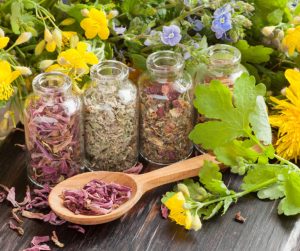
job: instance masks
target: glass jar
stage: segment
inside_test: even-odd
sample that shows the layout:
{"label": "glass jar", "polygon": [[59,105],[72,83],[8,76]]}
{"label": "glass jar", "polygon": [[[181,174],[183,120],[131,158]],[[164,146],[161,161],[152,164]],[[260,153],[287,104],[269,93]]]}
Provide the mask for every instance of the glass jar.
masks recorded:
{"label": "glass jar", "polygon": [[82,152],[81,113],[81,102],[79,98],[72,93],[71,81],[69,77],[61,73],[52,72],[48,73],[43,73],[34,78],[33,83],[33,94],[26,98],[24,115],[25,135],[26,143],[28,154],[28,175],[30,180],[37,185],[41,186],[45,184],[54,185],[69,177],[74,175],[80,172],[82,165]]}
{"label": "glass jar", "polygon": [[85,149],[86,157],[89,163],[89,168],[92,170],[122,171],[132,167],[137,163],[138,155],[138,102],[137,87],[128,79],[129,69],[127,66],[120,62],[112,60],[107,60],[97,65],[93,66],[91,70],[92,86],[86,91],[83,99],[84,105],[84,127]]}
{"label": "glass jar", "polygon": [[[207,51],[208,59],[208,63],[206,69],[203,74],[201,83],[204,84],[209,85],[212,80],[218,80],[229,87],[232,92],[234,86],[234,82],[244,73],[249,71],[241,64],[241,54],[239,50],[235,47],[229,45],[223,44],[215,44],[217,45],[210,46]],[[197,120],[199,124],[208,120],[202,115],[198,114]],[[206,152],[198,145],[196,145],[196,149],[200,152]]]}
{"label": "glass jar", "polygon": [[170,164],[189,157],[193,149],[193,145],[189,139],[188,136],[193,127],[194,114],[193,103],[193,89],[192,80],[189,74],[184,71],[184,61],[181,55],[172,51],[159,51],[150,55],[147,60],[147,69],[149,70],[142,74],[139,80],[140,108],[140,152],[144,159],[152,163],[160,165]]}

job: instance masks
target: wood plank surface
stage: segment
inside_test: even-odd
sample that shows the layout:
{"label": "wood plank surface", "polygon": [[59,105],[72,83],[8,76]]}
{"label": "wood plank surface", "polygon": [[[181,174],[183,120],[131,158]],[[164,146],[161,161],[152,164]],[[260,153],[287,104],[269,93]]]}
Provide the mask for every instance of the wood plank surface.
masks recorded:
{"label": "wood plank surface", "polygon": [[[111,251],[127,250],[158,251],[162,250],[183,251],[265,251],[300,251],[300,217],[277,216],[277,202],[263,201],[258,200],[254,194],[241,199],[237,204],[232,206],[224,216],[218,216],[203,224],[202,230],[198,232],[187,231],[168,220],[162,219],[159,208],[161,195],[170,189],[174,185],[166,185],[155,190],[148,192],[134,208],[126,215],[120,219],[113,222],[101,225],[84,227],[87,231],[84,235],[66,226],[54,226],[35,220],[25,219],[23,226],[26,233],[21,237],[15,232],[9,229],[7,224],[10,217],[11,206],[6,202],[0,204],[0,251],[18,251],[29,247],[33,236],[51,235],[52,230],[56,230],[60,240],[65,244],[64,248],[60,249],[51,244],[52,250],[105,250]],[[23,198],[28,181],[26,175],[25,154],[22,149],[14,144],[24,144],[24,133],[15,130],[0,147],[0,183],[10,186],[16,186],[18,201]],[[237,188],[240,182],[240,177],[226,173],[225,178],[226,183],[232,188]],[[239,210],[247,219],[243,225],[234,221],[234,216]],[[154,167],[147,166],[146,172]]]}

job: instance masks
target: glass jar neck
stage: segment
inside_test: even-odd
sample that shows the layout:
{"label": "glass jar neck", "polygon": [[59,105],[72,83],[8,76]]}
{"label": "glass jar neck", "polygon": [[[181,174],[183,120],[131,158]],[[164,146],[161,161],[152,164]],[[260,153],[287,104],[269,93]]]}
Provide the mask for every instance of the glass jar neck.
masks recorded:
{"label": "glass jar neck", "polygon": [[61,97],[66,95],[70,95],[72,90],[71,85],[71,80],[67,75],[57,72],[51,72],[47,73],[42,73],[36,76],[33,80],[33,92],[41,96],[50,98],[55,97]]}
{"label": "glass jar neck", "polygon": [[210,46],[208,49],[208,68],[213,71],[220,72],[224,72],[233,71],[239,67],[236,67],[240,64],[241,60],[241,55],[240,51],[236,48],[232,46],[223,44],[218,44],[216,45]]}
{"label": "glass jar neck", "polygon": [[157,51],[159,52],[152,53],[147,59],[147,68],[150,74],[151,79],[162,83],[168,81],[173,81],[182,76],[183,75],[184,63],[183,57],[179,54],[172,51]]}
{"label": "glass jar neck", "polygon": [[113,60],[107,60],[93,66],[91,70],[91,79],[97,84],[101,84],[103,85],[117,83],[115,84],[121,83],[125,80],[128,79],[129,72],[129,68],[124,64],[120,62]]}

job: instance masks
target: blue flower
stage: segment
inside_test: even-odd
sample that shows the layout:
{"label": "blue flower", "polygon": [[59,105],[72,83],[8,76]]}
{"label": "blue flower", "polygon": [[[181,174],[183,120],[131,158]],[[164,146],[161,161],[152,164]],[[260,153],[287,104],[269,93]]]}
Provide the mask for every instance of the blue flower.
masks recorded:
{"label": "blue flower", "polygon": [[168,26],[163,26],[163,31],[161,35],[161,40],[164,44],[172,46],[174,46],[179,43],[182,37],[180,33],[181,32],[179,27],[176,25],[172,25]]}
{"label": "blue flower", "polygon": [[215,32],[216,38],[219,39],[223,37],[226,33],[228,31],[231,29],[232,29],[231,14],[231,8],[229,4],[227,4],[222,7],[218,9],[214,12],[214,20],[213,20],[211,29]]}
{"label": "blue flower", "polygon": [[189,16],[188,15],[187,19],[192,25],[194,30],[199,32],[200,31],[204,28],[204,26],[202,22],[198,19],[194,18],[192,18]]}

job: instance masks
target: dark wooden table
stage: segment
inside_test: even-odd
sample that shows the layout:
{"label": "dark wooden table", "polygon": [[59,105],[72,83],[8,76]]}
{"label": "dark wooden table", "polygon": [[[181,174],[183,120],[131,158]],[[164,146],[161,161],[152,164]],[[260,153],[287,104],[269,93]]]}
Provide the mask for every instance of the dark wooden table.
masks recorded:
{"label": "dark wooden table", "polygon": [[[277,202],[263,201],[258,200],[254,194],[240,200],[237,205],[233,205],[224,216],[218,216],[203,224],[202,230],[198,232],[187,231],[170,221],[162,219],[159,208],[161,195],[170,189],[173,185],[167,185],[147,193],[137,205],[126,215],[120,219],[107,224],[85,227],[86,231],[84,235],[64,226],[54,226],[35,220],[25,219],[23,226],[26,233],[21,237],[15,232],[9,229],[7,224],[10,216],[11,206],[5,202],[0,205],[0,251],[18,251],[28,247],[33,236],[38,235],[51,235],[52,230],[56,230],[60,240],[65,244],[64,250],[112,250],[116,251],[123,250],[140,250],[145,251],[152,250],[156,251],[163,250],[182,250],[213,251],[217,250],[224,251],[274,251],[278,250],[287,251],[300,251],[300,218],[277,216]],[[25,154],[20,147],[16,147],[15,144],[24,144],[24,136],[22,132],[18,131],[10,134],[0,148],[0,183],[10,186],[15,186],[18,194],[17,199],[22,200],[27,182],[25,163]],[[240,178],[230,174],[225,174],[225,181],[233,188],[237,188],[240,182]],[[237,223],[233,219],[237,211],[241,211],[243,216],[247,217],[246,223],[242,224]],[[51,244],[52,251],[60,249]]]}

